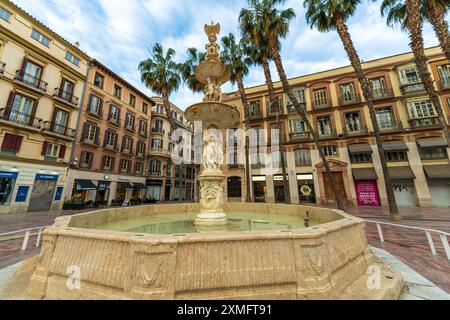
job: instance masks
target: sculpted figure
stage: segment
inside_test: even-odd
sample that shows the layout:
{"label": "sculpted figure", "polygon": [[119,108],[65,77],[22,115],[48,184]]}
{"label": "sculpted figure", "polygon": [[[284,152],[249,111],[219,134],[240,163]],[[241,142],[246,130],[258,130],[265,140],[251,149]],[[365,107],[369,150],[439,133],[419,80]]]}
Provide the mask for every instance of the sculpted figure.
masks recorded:
{"label": "sculpted figure", "polygon": [[201,204],[202,210],[208,210],[212,211],[217,210],[222,208],[223,198],[223,190],[220,184],[215,181],[203,181],[200,191],[201,195]]}
{"label": "sculpted figure", "polygon": [[215,81],[213,81],[209,76],[207,79],[207,83],[205,87],[205,96],[203,100],[206,101],[220,101],[221,97],[221,92],[220,85],[219,87]]}
{"label": "sculpted figure", "polygon": [[223,153],[220,146],[218,136],[217,138],[216,134],[206,132],[203,142],[204,146],[203,151],[203,157],[202,161],[203,169],[207,172],[220,172],[220,166],[223,161]]}

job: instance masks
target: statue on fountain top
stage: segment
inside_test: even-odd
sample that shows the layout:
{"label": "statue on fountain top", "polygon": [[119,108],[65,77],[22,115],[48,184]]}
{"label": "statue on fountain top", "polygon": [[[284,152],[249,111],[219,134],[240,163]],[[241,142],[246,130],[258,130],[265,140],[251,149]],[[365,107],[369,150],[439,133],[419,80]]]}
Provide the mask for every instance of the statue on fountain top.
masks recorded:
{"label": "statue on fountain top", "polygon": [[220,25],[219,23],[215,24],[211,23],[210,25],[205,24],[204,29],[210,43],[205,45],[206,51],[206,59],[207,61],[214,60],[219,61],[220,59],[220,47],[216,42],[217,40],[217,36],[220,32]]}

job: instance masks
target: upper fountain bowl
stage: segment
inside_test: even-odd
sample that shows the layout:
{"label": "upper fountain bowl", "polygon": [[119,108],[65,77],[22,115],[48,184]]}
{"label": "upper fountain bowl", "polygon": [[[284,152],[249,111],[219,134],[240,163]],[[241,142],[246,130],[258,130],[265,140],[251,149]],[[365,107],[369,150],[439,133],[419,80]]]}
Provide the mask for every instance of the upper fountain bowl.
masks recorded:
{"label": "upper fountain bowl", "polygon": [[234,107],[230,105],[216,101],[208,101],[195,104],[186,109],[185,114],[186,119],[192,123],[195,121],[202,121],[202,126],[206,129],[212,127],[219,129],[224,129],[236,126],[240,121],[240,114],[238,110]]}
{"label": "upper fountain bowl", "polygon": [[195,70],[195,76],[197,80],[201,83],[206,85],[208,82],[208,78],[216,79],[218,85],[221,85],[227,82],[230,78],[230,73],[227,67],[218,60],[210,60],[198,65]]}

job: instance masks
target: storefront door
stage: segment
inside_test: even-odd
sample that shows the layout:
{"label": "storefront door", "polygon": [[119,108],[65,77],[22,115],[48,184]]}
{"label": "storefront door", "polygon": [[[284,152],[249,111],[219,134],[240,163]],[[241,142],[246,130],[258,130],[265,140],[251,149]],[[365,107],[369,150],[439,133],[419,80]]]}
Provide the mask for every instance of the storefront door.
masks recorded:
{"label": "storefront door", "polygon": [[53,175],[38,174],[34,183],[29,206],[28,210],[29,212],[42,211],[46,211],[50,209],[52,204],[53,197],[58,177]]}
{"label": "storefront door", "polygon": [[[332,172],[333,178],[334,181],[336,185],[337,191],[341,199],[345,202],[347,198],[345,190],[345,187],[342,172]],[[327,203],[334,203],[336,202],[336,198],[331,186],[331,184],[326,173],[323,173],[323,181],[325,190],[325,194]]]}
{"label": "storefront door", "polygon": [[436,207],[450,207],[450,181],[446,179],[442,179],[442,182],[438,179],[434,179],[429,181],[428,186],[429,184],[429,189],[431,196],[432,201],[432,205]]}
{"label": "storefront door", "polygon": [[410,207],[414,207],[418,205],[417,204],[415,193],[415,190],[413,182],[406,182],[402,183],[398,182],[394,182],[393,185],[394,192],[396,201],[398,206]]}

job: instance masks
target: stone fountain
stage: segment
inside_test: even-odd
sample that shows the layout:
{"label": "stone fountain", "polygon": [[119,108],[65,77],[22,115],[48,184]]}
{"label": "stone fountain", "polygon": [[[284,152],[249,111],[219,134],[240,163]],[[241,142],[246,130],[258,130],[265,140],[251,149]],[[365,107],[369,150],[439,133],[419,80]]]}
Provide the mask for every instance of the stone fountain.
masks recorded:
{"label": "stone fountain", "polygon": [[222,96],[220,86],[230,79],[230,72],[220,60],[220,47],[217,41],[217,36],[220,32],[220,24],[211,23],[211,25],[205,25],[204,29],[209,41],[206,47],[206,61],[200,64],[195,71],[195,75],[198,81],[205,85],[204,96],[203,102],[195,104],[188,108],[185,112],[186,118],[193,123],[196,121],[202,123],[202,128],[206,129],[203,135],[202,171],[199,177],[200,187],[200,198],[201,210],[195,221],[195,225],[222,225],[227,223],[226,215],[223,208],[223,184],[225,177],[220,168],[223,163],[223,150],[219,130],[234,126],[239,122],[240,116],[239,111],[232,106],[221,102]]}

